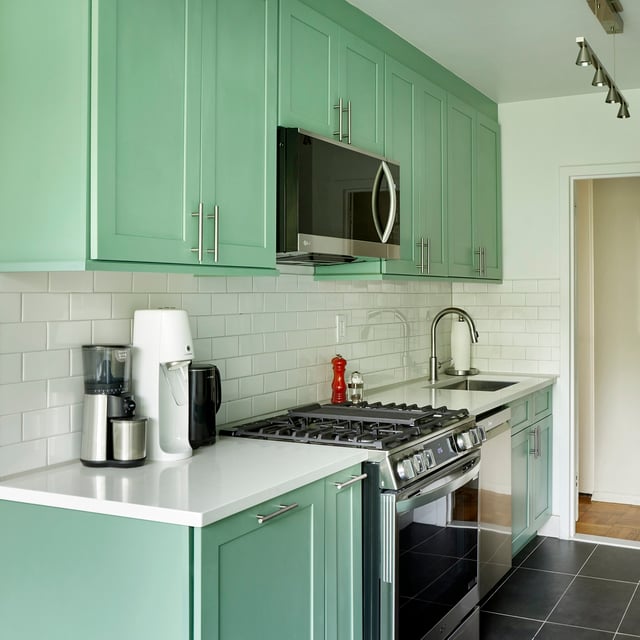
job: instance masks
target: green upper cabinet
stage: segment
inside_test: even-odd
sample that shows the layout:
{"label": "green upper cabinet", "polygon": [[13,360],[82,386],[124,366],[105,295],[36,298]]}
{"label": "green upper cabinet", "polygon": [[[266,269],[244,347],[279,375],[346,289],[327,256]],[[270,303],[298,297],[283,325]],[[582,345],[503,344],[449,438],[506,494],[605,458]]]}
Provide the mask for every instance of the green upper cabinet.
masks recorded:
{"label": "green upper cabinet", "polygon": [[383,152],[383,95],[384,53],[342,28],[337,24],[296,0],[282,0],[280,4],[279,113],[278,121],[282,126],[300,127],[321,135],[373,151]]}
{"label": "green upper cabinet", "polygon": [[449,274],[455,277],[489,279],[502,279],[501,240],[500,155],[499,126],[468,105],[450,96],[448,104],[448,150],[447,154],[448,190]]}
{"label": "green upper cabinet", "polygon": [[411,259],[383,262],[383,271],[388,274],[447,276],[448,271],[446,239],[447,235],[445,197],[446,174],[445,151],[446,93],[417,74],[391,59],[387,59],[386,128],[386,155],[401,162],[401,223],[402,249]]}
{"label": "green upper cabinet", "polygon": [[0,0],[0,270],[77,269],[84,265],[87,249],[88,137],[89,27],[89,0]]}
{"label": "green upper cabinet", "polygon": [[93,103],[92,140],[91,257],[96,260],[259,267],[274,266],[275,254],[276,1],[272,0],[95,0],[93,19]]}

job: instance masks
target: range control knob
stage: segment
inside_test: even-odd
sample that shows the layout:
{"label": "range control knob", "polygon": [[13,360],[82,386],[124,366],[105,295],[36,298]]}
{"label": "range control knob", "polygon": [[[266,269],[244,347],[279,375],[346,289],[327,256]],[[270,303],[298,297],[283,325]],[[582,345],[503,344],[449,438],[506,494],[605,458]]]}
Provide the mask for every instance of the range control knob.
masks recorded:
{"label": "range control knob", "polygon": [[429,449],[424,451],[424,454],[426,462],[427,469],[429,469],[435,466],[436,464],[434,456],[432,450]]}
{"label": "range control knob", "polygon": [[423,473],[427,468],[425,456],[423,452],[417,452],[413,457],[413,466],[417,474]]}
{"label": "range control knob", "polygon": [[468,449],[472,444],[471,439],[467,431],[466,432],[458,433],[455,437],[455,444],[458,451],[462,452]]}
{"label": "range control knob", "polygon": [[397,462],[396,470],[398,475],[401,480],[410,480],[414,478],[416,474],[414,469],[410,458],[406,458]]}

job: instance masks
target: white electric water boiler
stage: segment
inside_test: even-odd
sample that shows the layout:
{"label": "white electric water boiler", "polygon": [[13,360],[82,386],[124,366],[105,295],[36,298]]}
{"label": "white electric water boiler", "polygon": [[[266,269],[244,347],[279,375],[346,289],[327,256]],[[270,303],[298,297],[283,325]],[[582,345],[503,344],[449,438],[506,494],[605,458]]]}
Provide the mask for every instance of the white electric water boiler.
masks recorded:
{"label": "white electric water boiler", "polygon": [[134,353],[132,371],[133,385],[136,391],[136,401],[139,411],[147,417],[147,456],[149,460],[171,461],[191,457],[192,451],[189,441],[189,365],[193,357],[193,346],[188,316],[185,310],[169,309],[139,310],[134,311],[133,340]]}

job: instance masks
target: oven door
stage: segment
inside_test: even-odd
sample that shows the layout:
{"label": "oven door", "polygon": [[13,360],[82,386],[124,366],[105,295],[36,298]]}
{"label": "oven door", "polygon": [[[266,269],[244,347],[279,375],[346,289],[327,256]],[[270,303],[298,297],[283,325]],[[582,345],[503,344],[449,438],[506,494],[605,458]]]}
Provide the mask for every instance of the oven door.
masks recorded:
{"label": "oven door", "polygon": [[478,514],[480,451],[475,451],[429,477],[399,492],[385,492],[381,494],[380,637],[401,640],[431,640],[449,637],[478,604]]}

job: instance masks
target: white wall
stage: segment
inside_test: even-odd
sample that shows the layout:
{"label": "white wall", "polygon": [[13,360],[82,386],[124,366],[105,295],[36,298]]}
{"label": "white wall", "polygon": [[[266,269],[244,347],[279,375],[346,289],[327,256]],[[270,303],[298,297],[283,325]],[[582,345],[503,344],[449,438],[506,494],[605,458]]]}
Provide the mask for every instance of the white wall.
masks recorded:
{"label": "white wall", "polygon": [[[573,389],[571,377],[573,322],[571,314],[572,278],[570,198],[570,176],[582,176],[633,173],[640,165],[640,90],[625,91],[632,117],[628,120],[617,120],[615,106],[604,104],[604,93],[600,91],[588,95],[500,105],[499,114],[502,132],[503,218],[504,270],[505,278],[560,278],[560,374],[554,395],[554,514],[558,515],[561,535],[569,536],[572,529],[571,517],[573,485],[572,452]],[[574,72],[569,64],[567,73]]]}

